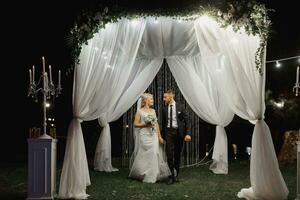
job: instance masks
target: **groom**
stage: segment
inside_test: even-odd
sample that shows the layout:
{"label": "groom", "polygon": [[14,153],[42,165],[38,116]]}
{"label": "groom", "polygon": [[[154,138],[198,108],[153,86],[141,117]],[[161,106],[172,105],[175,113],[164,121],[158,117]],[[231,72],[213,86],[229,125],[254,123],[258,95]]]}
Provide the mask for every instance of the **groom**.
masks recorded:
{"label": "groom", "polygon": [[188,116],[187,112],[182,104],[175,102],[174,97],[175,96],[172,90],[167,90],[164,94],[163,99],[166,105],[163,107],[162,122],[163,137],[166,142],[166,150],[168,165],[171,172],[171,176],[169,177],[168,184],[173,184],[177,179],[179,173],[180,159],[182,147],[183,145],[183,141],[189,142],[191,141],[190,130],[190,126],[188,120]]}

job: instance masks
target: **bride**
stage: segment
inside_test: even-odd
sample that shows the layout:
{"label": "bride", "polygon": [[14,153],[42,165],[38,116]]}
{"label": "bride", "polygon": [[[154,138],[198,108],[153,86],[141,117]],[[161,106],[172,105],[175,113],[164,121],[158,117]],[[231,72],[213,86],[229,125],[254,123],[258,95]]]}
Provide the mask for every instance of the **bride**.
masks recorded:
{"label": "bride", "polygon": [[130,169],[129,177],[135,179],[140,180],[144,182],[150,183],[154,183],[164,179],[171,175],[168,165],[167,165],[165,153],[163,147],[164,140],[162,139],[159,127],[155,110],[151,108],[154,102],[152,95],[148,93],[144,93],[138,102],[138,106],[134,121],[134,128],[135,144],[134,151],[131,158]]}

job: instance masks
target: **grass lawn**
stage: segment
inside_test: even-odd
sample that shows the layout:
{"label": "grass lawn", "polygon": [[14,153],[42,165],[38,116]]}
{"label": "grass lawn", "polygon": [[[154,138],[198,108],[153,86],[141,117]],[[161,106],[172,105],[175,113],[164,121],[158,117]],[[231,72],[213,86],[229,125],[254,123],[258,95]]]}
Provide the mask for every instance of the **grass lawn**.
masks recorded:
{"label": "grass lawn", "polygon": [[[216,175],[211,172],[208,165],[203,165],[196,168],[185,168],[181,170],[180,178],[180,182],[173,185],[167,185],[164,183],[149,184],[136,181],[127,178],[129,170],[121,167],[119,172],[110,173],[96,172],[91,170],[90,174],[92,185],[87,188],[87,193],[91,195],[89,199],[100,200],[120,200],[124,199],[139,200],[155,200],[162,199],[166,200],[187,199],[212,200],[224,200],[239,199],[235,196],[239,190],[250,186],[249,175],[249,161],[245,160],[241,161],[230,161],[229,166],[229,175]],[[26,185],[27,171],[26,164],[20,164],[2,163],[0,166],[0,200],[26,199]],[[280,168],[286,183],[290,192],[288,200],[294,200],[296,196],[296,163],[294,164],[281,164]],[[58,167],[58,184],[59,180],[60,167]]]}

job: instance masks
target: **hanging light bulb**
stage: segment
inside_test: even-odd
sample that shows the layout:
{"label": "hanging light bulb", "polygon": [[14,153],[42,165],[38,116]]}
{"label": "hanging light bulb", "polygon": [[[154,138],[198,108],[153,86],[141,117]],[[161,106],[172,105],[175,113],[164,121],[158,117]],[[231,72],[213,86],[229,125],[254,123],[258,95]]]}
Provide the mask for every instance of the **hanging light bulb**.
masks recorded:
{"label": "hanging light bulb", "polygon": [[251,147],[247,146],[249,147],[246,147],[246,152],[250,160],[251,152]]}
{"label": "hanging light bulb", "polygon": [[246,147],[246,152],[250,157],[251,153],[251,147]]}
{"label": "hanging light bulb", "polygon": [[281,63],[278,61],[276,61],[276,67],[279,68],[281,67]]}
{"label": "hanging light bulb", "polygon": [[238,149],[237,151],[237,145],[236,144],[232,144],[234,156],[235,161],[237,158],[237,153]]}
{"label": "hanging light bulb", "polygon": [[209,155],[208,144],[206,144],[206,151],[205,155],[208,156]]}
{"label": "hanging light bulb", "polygon": [[280,109],[284,107],[285,102],[283,100],[279,102],[274,102],[274,106],[275,106]]}

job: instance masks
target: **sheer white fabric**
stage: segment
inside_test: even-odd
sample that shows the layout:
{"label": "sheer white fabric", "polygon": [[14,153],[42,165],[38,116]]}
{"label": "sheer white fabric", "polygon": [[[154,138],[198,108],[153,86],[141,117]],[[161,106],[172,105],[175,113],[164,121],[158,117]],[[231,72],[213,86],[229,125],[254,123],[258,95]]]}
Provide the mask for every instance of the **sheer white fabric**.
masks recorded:
{"label": "sheer white fabric", "polygon": [[[80,56],[80,60],[81,64],[76,66],[73,94],[73,110],[75,118],[71,123],[68,132],[66,151],[65,155],[60,183],[59,194],[59,198],[79,198],[83,199],[88,197],[85,191],[90,182],[84,143],[82,136],[81,127],[78,118],[82,120],[91,120],[102,117],[102,121],[105,126],[104,130],[109,130],[106,117],[108,112],[114,107],[117,101],[124,90],[125,85],[132,71],[136,55],[145,26],[145,22],[141,20],[138,24],[133,24],[128,20],[124,19],[115,24],[108,24],[105,29],[102,29],[99,33],[95,34],[94,38],[88,41],[88,44],[83,46]],[[107,139],[103,144],[110,144],[110,138],[104,133],[102,138]],[[112,168],[110,163],[105,160],[106,164],[105,168]],[[110,154],[110,148],[105,149],[105,155]],[[108,157],[102,156],[106,159]]]}
{"label": "sheer white fabric", "polygon": [[201,18],[195,21],[195,28],[201,54],[206,67],[214,81],[224,93],[228,104],[234,113],[245,119],[255,123],[255,127],[252,140],[252,150],[250,172],[251,189],[243,189],[238,193],[238,197],[250,199],[283,199],[287,198],[288,190],[279,169],[278,162],[275,153],[269,129],[264,120],[265,105],[264,100],[265,74],[265,62],[262,66],[264,75],[262,77],[255,68],[255,54],[260,42],[258,36],[247,35],[243,30],[238,33],[234,32],[231,27],[225,29],[219,27],[217,23],[210,19],[206,18]]}
{"label": "sheer white fabric", "polygon": [[[136,156],[140,146],[139,129],[134,127],[133,130],[133,135],[134,145],[134,149],[130,157],[129,164],[129,169],[133,168],[132,167],[132,165]],[[141,97],[140,97],[137,102],[136,111],[137,112],[141,109],[142,101]]]}
{"label": "sheer white fabric", "polygon": [[174,20],[169,17],[160,17],[156,19],[154,18],[147,18],[147,21],[145,30],[138,53],[137,58],[146,58],[150,59],[155,58],[165,58],[170,56],[179,55],[185,56],[190,55],[195,55],[199,53],[199,48],[197,43],[197,39],[195,36],[195,32],[193,26],[193,21],[182,21]]}
{"label": "sheer white fabric", "polygon": [[[227,174],[228,170],[228,161],[227,138],[224,127],[228,125],[233,118],[233,114],[230,110],[225,101],[222,101],[220,94],[213,85],[211,81],[201,64],[199,53],[199,49],[193,21],[187,21],[173,20],[167,17],[161,17],[157,19],[148,18],[145,30],[138,53],[138,57],[157,58],[166,57],[171,68],[171,60],[174,59],[178,61],[182,58],[191,65],[193,65],[194,70],[198,72],[198,77],[203,83],[204,87],[211,99],[217,98],[215,101],[206,101],[202,99],[194,105],[195,106],[201,106],[197,109],[206,109],[206,103],[211,102],[211,109],[215,111],[214,113],[207,110],[201,113],[194,111],[202,118],[210,123],[220,125],[216,130],[215,147],[213,153],[213,163],[210,168],[214,173]],[[186,71],[186,73],[193,73],[193,71]],[[198,59],[192,58],[194,56],[198,56]],[[207,117],[207,112],[210,118],[214,118],[214,120]],[[190,68],[186,65],[183,65],[187,68]],[[177,77],[175,81],[179,82]],[[186,63],[178,63],[182,65]],[[183,82],[189,79],[184,79]],[[190,89],[193,87],[186,87]],[[197,105],[201,102],[201,105]],[[188,94],[194,93],[192,92]],[[218,116],[218,118],[214,117]]]}
{"label": "sheer white fabric", "polygon": [[230,28],[220,28],[217,23],[206,17],[202,17],[193,22],[178,21],[165,17],[160,17],[156,19],[152,18],[132,20],[123,19],[114,24],[109,24],[83,46],[80,56],[80,65],[76,65],[73,93],[73,110],[74,118],[71,122],[69,128],[65,155],[60,183],[59,198],[88,198],[85,189],[90,183],[87,161],[81,129],[80,121],[98,119],[103,129],[98,142],[95,157],[94,166],[96,170],[109,172],[114,170],[111,164],[111,143],[109,122],[116,120],[133,104],[149,85],[161,66],[163,58],[167,58],[172,72],[182,93],[194,111],[206,121],[217,125],[215,145],[213,156],[214,163],[211,167],[214,173],[227,173],[227,141],[224,128],[231,120],[234,113],[256,124],[253,134],[250,176],[251,182],[251,189],[242,189],[238,196],[250,199],[283,199],[287,197],[288,191],[279,169],[269,129],[263,120],[265,110],[264,97],[265,77],[260,75],[255,68],[255,54],[259,44],[259,37],[248,35],[243,31],[236,33]]}
{"label": "sheer white fabric", "polygon": [[[103,128],[99,139],[97,144],[94,161],[94,169],[98,171],[112,172],[116,170],[111,165],[111,138],[109,125],[108,123],[116,120],[125,112],[129,109],[138,98],[147,88],[150,84],[154,78],[162,64],[162,59],[153,60],[141,59],[137,59],[133,67],[132,72],[127,79],[127,84],[123,83],[125,86],[123,91],[119,94],[117,102],[110,101],[105,104],[109,106],[104,116],[103,114],[99,119],[99,123]],[[101,92],[105,94],[105,91]]]}
{"label": "sheer white fabric", "polygon": [[226,132],[224,127],[220,125],[217,125],[216,128],[216,134],[214,143],[214,147],[212,157],[213,161],[211,165],[210,166],[210,170],[211,170],[216,174],[227,174],[228,172],[228,148],[227,137]]}
{"label": "sheer white fabric", "polygon": [[198,56],[183,57],[179,56],[174,56],[167,59],[171,71],[184,97],[193,110],[199,117],[208,122],[217,125],[216,132],[216,136],[213,154],[213,162],[210,168],[214,173],[223,174],[228,174],[228,161],[227,138],[224,127],[228,125],[232,120],[234,115],[224,100],[222,92],[218,91],[216,86],[210,77],[202,63],[202,59]]}
{"label": "sheer white fabric", "polygon": [[86,186],[91,185],[89,174],[84,142],[79,118],[74,118],[71,122],[69,126],[66,147],[65,155],[61,174],[60,183],[59,194],[59,198],[66,199],[70,198],[81,199],[86,199],[89,195],[86,194]]}
{"label": "sheer white fabric", "polygon": [[[86,199],[89,195],[86,194],[86,186],[91,184],[89,175],[88,166],[85,148],[82,132],[81,126],[80,122],[82,121],[79,117],[84,115],[84,108],[85,97],[90,97],[91,95],[90,90],[86,90],[82,88],[86,80],[82,79],[79,75],[77,66],[74,73],[73,94],[73,115],[74,117],[70,123],[68,130],[65,153],[61,175],[59,189],[59,198],[65,199],[69,198],[82,199]],[[84,92],[85,96],[79,94],[83,94]]]}

